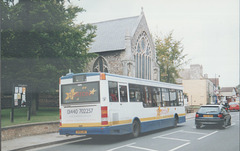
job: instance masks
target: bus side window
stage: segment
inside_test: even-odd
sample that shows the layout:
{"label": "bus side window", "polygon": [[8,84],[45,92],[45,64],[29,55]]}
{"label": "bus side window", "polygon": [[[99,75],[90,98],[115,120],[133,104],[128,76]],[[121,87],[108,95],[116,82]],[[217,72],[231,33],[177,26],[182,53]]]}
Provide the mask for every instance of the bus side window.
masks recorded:
{"label": "bus side window", "polygon": [[118,102],[118,97],[117,84],[118,86],[117,82],[113,82],[109,81],[109,101],[112,102]]}
{"label": "bus side window", "polygon": [[161,88],[157,88],[157,102],[158,106],[161,106],[162,108],[163,104],[162,97],[162,93]]}
{"label": "bus side window", "polygon": [[154,107],[158,106],[157,100],[159,99],[157,99],[158,95],[157,88],[152,88],[152,106]]}
{"label": "bus side window", "polygon": [[127,92],[127,86],[119,86],[120,92],[120,101],[123,102],[128,102],[127,95],[128,97]]}
{"label": "bus side window", "polygon": [[156,95],[154,93],[154,88],[147,86],[149,87],[145,86],[144,88],[145,92],[144,91],[145,97],[144,96],[145,100],[144,103],[145,103],[144,107],[153,107],[157,106],[156,99]]}
{"label": "bus side window", "polygon": [[162,88],[162,95],[163,103],[163,107],[168,106],[170,106],[169,99],[169,90],[165,88]]}
{"label": "bus side window", "polygon": [[135,85],[129,84],[129,94],[130,102],[136,102],[138,97],[137,88],[137,86]]}
{"label": "bus side window", "polygon": [[178,106],[177,96],[176,91],[177,90],[171,89],[169,90],[170,94],[170,105],[173,106]]}
{"label": "bus side window", "polygon": [[180,90],[181,91],[177,91],[178,94],[178,98],[179,106],[184,106],[184,99],[182,91]]}

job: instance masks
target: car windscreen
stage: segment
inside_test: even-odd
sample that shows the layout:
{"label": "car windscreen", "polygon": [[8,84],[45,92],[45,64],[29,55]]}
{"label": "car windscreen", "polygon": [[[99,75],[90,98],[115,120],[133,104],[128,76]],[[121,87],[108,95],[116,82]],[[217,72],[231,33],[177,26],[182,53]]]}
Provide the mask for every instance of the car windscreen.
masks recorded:
{"label": "car windscreen", "polygon": [[95,102],[99,102],[99,82],[90,82],[88,83],[80,83],[74,84],[62,85],[61,88],[61,100],[62,104],[78,103]]}
{"label": "car windscreen", "polygon": [[199,111],[197,112],[200,113],[219,113],[219,107],[215,106],[208,106],[210,107],[203,106],[205,107],[200,107]]}
{"label": "car windscreen", "polygon": [[237,105],[239,103],[235,102],[230,102],[229,105]]}

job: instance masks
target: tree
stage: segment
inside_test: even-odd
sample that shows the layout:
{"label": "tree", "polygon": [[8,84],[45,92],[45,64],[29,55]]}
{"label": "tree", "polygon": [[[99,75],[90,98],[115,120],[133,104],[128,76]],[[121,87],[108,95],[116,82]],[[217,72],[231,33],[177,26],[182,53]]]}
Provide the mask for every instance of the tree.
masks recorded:
{"label": "tree", "polygon": [[177,41],[173,39],[173,35],[172,37],[173,32],[169,32],[171,33],[169,34],[163,38],[156,36],[155,40],[156,52],[157,62],[160,68],[160,77],[161,81],[171,83],[176,83],[176,79],[179,78],[179,71],[182,66],[183,65],[187,63],[188,62],[184,60],[187,55],[184,55],[183,52],[183,47],[181,43],[181,41]]}
{"label": "tree", "polygon": [[64,0],[57,0],[53,1],[45,0],[19,0],[19,3],[16,4],[4,1],[7,6],[4,12],[6,14],[2,18],[3,24],[6,25],[2,30],[2,64],[2,78],[4,90],[7,93],[11,92],[12,88],[12,84],[17,83],[26,84],[30,85],[34,95],[34,100],[38,100],[39,93],[55,93],[58,88],[58,79],[70,69],[74,72],[83,72],[90,58],[94,57],[96,55],[88,53],[89,46],[95,36],[95,27],[88,24],[75,25],[73,21],[77,14],[85,11],[81,8],[72,6],[65,8],[64,4]]}

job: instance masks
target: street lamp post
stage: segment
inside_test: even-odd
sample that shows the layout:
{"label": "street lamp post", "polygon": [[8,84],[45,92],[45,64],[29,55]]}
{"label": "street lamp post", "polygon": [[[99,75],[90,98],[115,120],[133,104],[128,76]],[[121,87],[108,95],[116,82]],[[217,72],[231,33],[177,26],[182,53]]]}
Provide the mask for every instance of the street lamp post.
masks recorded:
{"label": "street lamp post", "polygon": [[[217,105],[218,101],[218,92],[219,84],[217,85],[217,76],[219,78],[221,76],[216,74],[215,75],[215,91],[216,101],[215,102]],[[219,79],[218,81],[218,83],[219,83]]]}

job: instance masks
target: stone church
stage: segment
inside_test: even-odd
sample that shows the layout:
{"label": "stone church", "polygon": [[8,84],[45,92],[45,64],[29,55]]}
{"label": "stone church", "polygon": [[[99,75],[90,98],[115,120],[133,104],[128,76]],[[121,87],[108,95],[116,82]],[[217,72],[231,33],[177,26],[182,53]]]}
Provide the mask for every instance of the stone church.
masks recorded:
{"label": "stone church", "polygon": [[143,10],[139,16],[130,17],[95,23],[94,24],[97,28],[96,32],[96,36],[90,48],[89,53],[97,53],[99,56],[91,61],[88,66],[87,69],[88,72],[107,72],[109,73],[123,75],[140,78],[160,81],[160,72],[159,67],[156,62],[156,53],[153,39],[152,39],[146,20]]}

